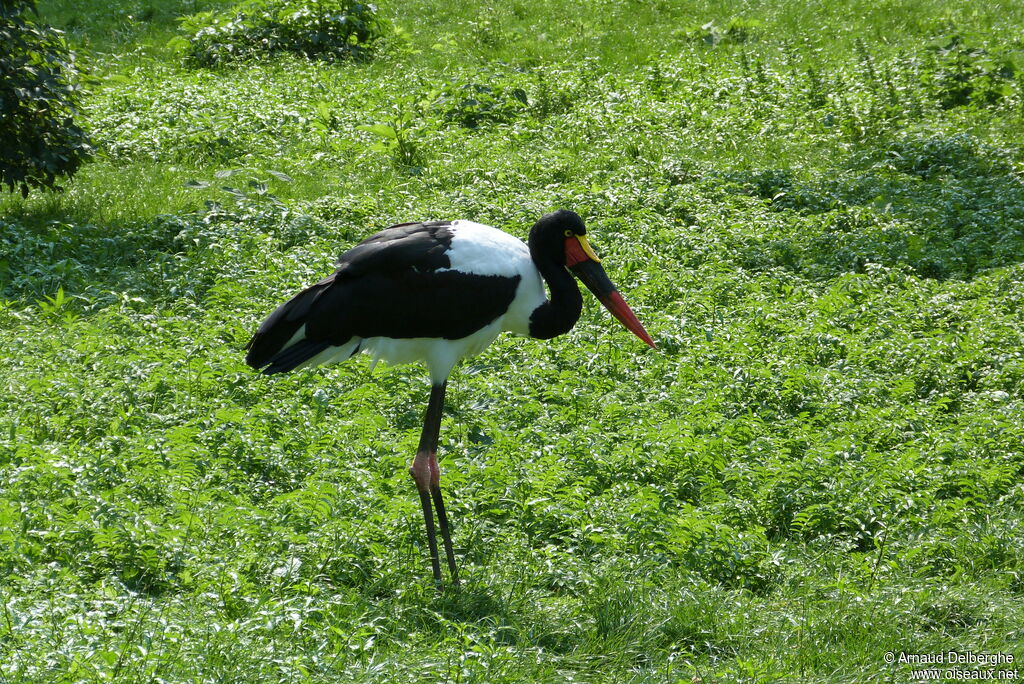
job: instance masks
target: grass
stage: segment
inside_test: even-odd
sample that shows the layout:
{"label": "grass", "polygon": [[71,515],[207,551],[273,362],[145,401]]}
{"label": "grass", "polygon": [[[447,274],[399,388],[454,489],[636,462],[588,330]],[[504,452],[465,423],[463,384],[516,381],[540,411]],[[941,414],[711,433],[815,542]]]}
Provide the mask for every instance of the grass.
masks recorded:
{"label": "grass", "polygon": [[[219,3],[119,0],[101,14],[64,0],[44,0],[40,10],[85,54],[95,73],[82,117],[99,151],[62,194],[0,197],[0,593],[0,677],[5,681],[908,681],[913,666],[885,663],[884,653],[1005,652],[1024,659],[1022,342],[1024,297],[1023,8],[1006,2],[746,3],[599,2],[584,14],[564,3],[527,0],[495,7],[416,0],[381,4],[392,30],[372,61],[329,64],[284,57],[210,71],[186,68],[173,47],[178,17]],[[441,458],[465,587],[437,596],[430,580],[420,513],[407,472],[429,388],[422,368],[351,364],[264,379],[242,364],[242,349],[254,327],[287,294],[327,273],[338,252],[394,221],[463,216],[523,235],[539,214],[561,205],[582,213],[610,273],[660,346],[649,353],[592,301],[573,332],[549,342],[504,338],[455,372],[441,435]],[[390,125],[410,154],[372,132]]]}

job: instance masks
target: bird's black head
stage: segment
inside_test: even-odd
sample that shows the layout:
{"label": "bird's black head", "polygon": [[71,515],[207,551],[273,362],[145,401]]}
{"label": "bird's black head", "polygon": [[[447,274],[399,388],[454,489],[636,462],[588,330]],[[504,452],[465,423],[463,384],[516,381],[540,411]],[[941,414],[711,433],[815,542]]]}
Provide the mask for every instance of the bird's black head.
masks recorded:
{"label": "bird's black head", "polygon": [[654,348],[654,343],[616,289],[601,265],[601,260],[589,244],[584,223],[578,214],[569,210],[561,209],[541,217],[532,228],[529,237],[529,248],[534,259],[543,274],[546,265],[568,268],[602,303],[621,322],[648,345]]}
{"label": "bird's black head", "polygon": [[542,255],[561,264],[565,264],[564,251],[564,242],[567,237],[586,234],[586,228],[583,221],[579,215],[572,211],[564,209],[560,209],[542,216],[531,229],[528,242],[532,253],[536,255]]}

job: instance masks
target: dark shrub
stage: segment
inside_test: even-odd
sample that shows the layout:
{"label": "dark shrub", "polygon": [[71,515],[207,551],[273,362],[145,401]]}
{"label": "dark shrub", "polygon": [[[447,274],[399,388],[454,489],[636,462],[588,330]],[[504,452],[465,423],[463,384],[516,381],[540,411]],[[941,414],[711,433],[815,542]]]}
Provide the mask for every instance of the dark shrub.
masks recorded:
{"label": "dark shrub", "polygon": [[29,10],[36,12],[36,0],[0,0],[0,142],[0,183],[13,192],[16,188],[26,197],[31,188],[61,189],[55,184],[58,176],[72,176],[92,152],[84,131],[74,123],[79,95],[77,80],[80,70],[59,31],[36,23],[26,15]]}

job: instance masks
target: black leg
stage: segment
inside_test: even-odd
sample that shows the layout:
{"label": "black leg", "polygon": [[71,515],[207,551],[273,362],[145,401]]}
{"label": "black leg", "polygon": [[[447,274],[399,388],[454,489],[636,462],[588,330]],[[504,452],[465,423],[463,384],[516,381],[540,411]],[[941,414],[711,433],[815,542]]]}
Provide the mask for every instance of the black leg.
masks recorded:
{"label": "black leg", "polygon": [[449,569],[452,579],[452,584],[458,587],[458,573],[447,518],[440,487],[438,485],[431,493],[436,511],[448,564]]}
{"label": "black leg", "polygon": [[441,582],[439,556],[431,506],[431,498],[436,511],[449,568],[453,584],[458,585],[457,570],[447,517],[440,489],[440,473],[436,459],[436,453],[446,387],[446,383],[432,385],[430,397],[416,457],[410,469],[410,473],[417,485],[420,495],[426,525],[434,577],[439,586]]}
{"label": "black leg", "polygon": [[435,583],[440,587],[442,580],[435,529],[431,507],[431,500],[428,492],[421,489],[420,494],[427,534],[432,568]]}

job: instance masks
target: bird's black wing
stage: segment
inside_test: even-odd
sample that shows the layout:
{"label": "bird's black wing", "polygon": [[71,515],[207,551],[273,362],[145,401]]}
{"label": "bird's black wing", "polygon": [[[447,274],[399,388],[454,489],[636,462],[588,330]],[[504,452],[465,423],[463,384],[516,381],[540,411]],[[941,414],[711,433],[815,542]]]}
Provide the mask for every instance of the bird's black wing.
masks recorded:
{"label": "bird's black wing", "polygon": [[406,223],[392,226],[367,238],[340,256],[336,263],[337,274],[351,279],[365,273],[382,272],[396,273],[409,269],[420,271],[433,271],[451,266],[447,253],[450,248],[453,235],[450,222]]}
{"label": "bird's black wing", "polygon": [[[340,256],[335,273],[295,295],[267,318],[248,344],[247,363],[255,368],[271,365],[265,372],[281,372],[292,369],[330,346],[342,346],[354,336],[369,337],[460,339],[487,325],[507,310],[518,287],[519,277],[484,276],[443,269],[450,268],[449,252],[452,236],[449,222],[398,224],[368,238]],[[305,333],[301,340],[291,340],[304,325]]]}
{"label": "bird's black wing", "polygon": [[248,365],[254,368],[262,368],[276,362],[291,369],[327,348],[330,344],[325,341],[308,344],[308,338],[289,345],[293,337],[306,323],[316,302],[334,283],[334,274],[298,293],[274,311],[259,327],[246,346],[247,353],[245,359]]}

